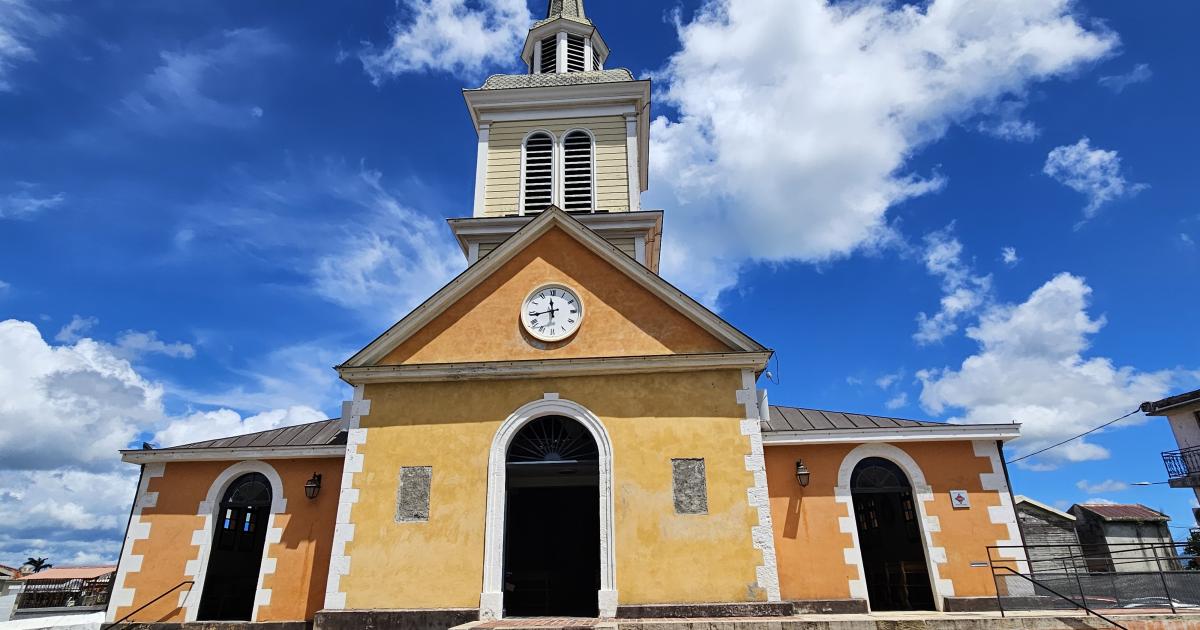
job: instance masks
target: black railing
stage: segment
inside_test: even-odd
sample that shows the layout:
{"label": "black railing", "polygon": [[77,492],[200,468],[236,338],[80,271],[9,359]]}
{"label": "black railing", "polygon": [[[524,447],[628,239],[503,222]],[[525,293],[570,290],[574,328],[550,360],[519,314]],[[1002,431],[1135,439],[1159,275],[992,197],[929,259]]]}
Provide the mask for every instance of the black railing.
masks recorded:
{"label": "black railing", "polygon": [[117,620],[107,625],[103,626],[101,630],[109,630],[122,624],[135,615],[145,609],[162,599],[173,592],[185,586],[189,587],[194,586],[194,581],[190,580],[186,580],[165,591],[149,601]]}
{"label": "black railing", "polygon": [[988,546],[989,566],[992,572],[998,606],[1002,615],[1007,611],[1028,610],[1080,609],[1111,622],[1110,616],[1123,613],[1185,612],[1200,613],[1200,571],[1195,557],[1183,552],[1184,543],[1167,543],[1147,544],[1110,544],[1103,551],[1075,544],[1063,545]]}
{"label": "black railing", "polygon": [[1184,449],[1163,452],[1162,456],[1168,475],[1169,479],[1178,479],[1187,477],[1194,474],[1200,474],[1200,447],[1192,447]]}
{"label": "black railing", "polygon": [[87,579],[56,579],[40,580],[34,575],[23,580],[24,584],[16,599],[14,609],[20,611],[35,609],[62,608],[104,608],[108,602],[112,573],[97,578]]}

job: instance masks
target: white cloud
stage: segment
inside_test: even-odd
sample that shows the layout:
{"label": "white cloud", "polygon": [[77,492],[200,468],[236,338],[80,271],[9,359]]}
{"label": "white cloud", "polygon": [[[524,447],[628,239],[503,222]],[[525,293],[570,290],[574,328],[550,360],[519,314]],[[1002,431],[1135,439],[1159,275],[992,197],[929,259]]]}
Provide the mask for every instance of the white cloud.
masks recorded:
{"label": "white cloud", "polygon": [[64,343],[72,343],[82,338],[87,332],[95,327],[100,321],[94,317],[85,317],[75,314],[69,323],[61,328],[55,336],[55,340]]}
{"label": "white cloud", "polygon": [[0,292],[3,292],[11,288],[11,284],[8,283],[2,280],[0,280]]}
{"label": "white cloud", "polygon": [[904,377],[904,373],[902,370],[897,372],[883,375],[876,379],[875,384],[882,389],[889,389],[894,384]]}
{"label": "white cloud", "polygon": [[487,66],[496,65],[510,68],[534,18],[528,9],[526,0],[485,0],[470,3],[466,0],[403,0],[405,19],[397,19],[391,27],[390,40],[386,46],[365,48],[359,55],[364,69],[377,86],[387,78],[404,73],[431,71],[450,73],[467,80],[478,78]]}
{"label": "white cloud", "polygon": [[1006,265],[1012,267],[1017,265],[1020,261],[1020,259],[1015,248],[1016,247],[1007,246],[1002,248],[1001,255],[1002,262]]}
{"label": "white cloud", "polygon": [[[962,411],[950,421],[965,423],[1022,423],[1022,438],[1014,444],[1014,455],[1029,453],[1126,414],[1144,400],[1156,400],[1167,394],[1175,374],[1169,371],[1143,372],[1129,366],[1118,366],[1108,357],[1085,356],[1092,336],[1105,326],[1104,317],[1092,318],[1087,311],[1090,287],[1080,278],[1063,272],[1033,292],[1024,303],[992,305],[982,313],[977,324],[966,331],[979,345],[977,353],[966,358],[958,369],[947,368],[921,371],[917,375],[923,386],[919,401],[929,413],[940,414],[950,409]],[[1082,438],[1037,457],[1029,463],[1044,469],[1063,463],[1108,458],[1108,450]],[[1128,426],[1146,420],[1140,414],[1114,427]]]}
{"label": "white cloud", "polygon": [[35,40],[45,37],[59,28],[60,18],[46,13],[33,5],[42,3],[32,3],[25,0],[0,0],[0,92],[11,92],[14,88],[9,79],[10,72],[20,63],[30,61],[36,58],[32,45]]}
{"label": "white cloud", "polygon": [[0,196],[0,219],[30,219],[44,211],[61,206],[66,200],[66,196],[62,193],[46,194],[39,192],[39,185],[27,182],[18,182],[16,190]]}
{"label": "white cloud", "polygon": [[855,386],[861,385],[863,383],[862,379],[854,376],[847,376],[845,380],[848,385]]}
{"label": "white cloud", "polygon": [[1050,151],[1043,169],[1044,173],[1064,185],[1086,196],[1089,202],[1084,209],[1085,219],[1093,218],[1103,204],[1124,197],[1131,197],[1148,186],[1129,182],[1121,172],[1121,161],[1117,152],[1091,148],[1089,139],[1085,137],[1075,144],[1059,146]]}
{"label": "white cloud", "polygon": [[962,245],[953,235],[953,225],[925,236],[925,247],[922,256],[927,270],[930,274],[940,278],[944,295],[940,301],[940,310],[931,317],[922,311],[917,317],[918,329],[912,338],[922,345],[938,342],[956,331],[961,318],[977,311],[991,300],[992,282],[991,276],[979,276],[972,273],[969,265],[962,260]]}
{"label": "white cloud", "polygon": [[328,409],[345,399],[348,392],[346,385],[339,380],[333,366],[350,356],[351,352],[346,349],[333,348],[321,343],[299,343],[277,349],[255,360],[253,369],[230,368],[237,380],[232,384],[214,384],[209,390],[199,391],[176,385],[171,388],[192,403],[253,410],[280,410],[300,406],[316,409]]}
{"label": "white cloud", "polygon": [[755,2],[708,0],[693,21],[677,27],[682,46],[657,76],[664,101],[679,112],[674,118],[660,117],[652,123],[652,189],[645,198],[646,207],[671,207],[675,235],[664,243],[664,274],[704,302],[715,303],[720,291],[735,284],[742,265],[748,261],[827,261],[887,243],[893,236],[886,211],[904,200],[938,190],[944,182],[940,175],[907,171],[908,160],[924,146],[943,137],[948,127],[996,112],[1000,102],[1019,100],[1033,84],[1065,75],[1112,52],[1118,41],[1113,33],[1087,31],[1073,15],[1070,0],[1015,0],[982,4],[935,0],[918,6],[873,2],[831,3],[820,0],[762,0]]}
{"label": "white cloud", "polygon": [[197,412],[175,420],[154,435],[154,444],[161,447],[175,446],[235,435],[265,431],[282,427],[317,422],[328,418],[324,413],[305,406],[295,406],[285,409],[276,409],[244,418],[236,412],[228,409],[204,412]]}
{"label": "white cloud", "polygon": [[886,408],[890,410],[895,410],[905,406],[908,404],[908,396],[907,392],[900,392],[900,393],[888,400],[885,404]]}
{"label": "white cloud", "polygon": [[1195,243],[1193,239],[1189,234],[1185,233],[1179,233],[1180,243],[1186,247],[1194,247]]}
{"label": "white cloud", "polygon": [[195,350],[190,344],[179,342],[166,343],[158,338],[156,331],[130,331],[122,332],[118,337],[115,345],[121,355],[133,358],[148,354],[159,354],[174,358],[191,358],[195,356]]}
{"label": "white cloud", "polygon": [[1109,89],[1116,93],[1120,93],[1127,87],[1134,84],[1145,82],[1151,79],[1153,75],[1149,65],[1145,63],[1139,63],[1129,72],[1124,74],[1103,76],[1097,80],[1100,85]]}
{"label": "white cloud", "polygon": [[[224,408],[173,417],[162,403],[168,388],[140,373],[133,360],[149,352],[182,353],[177,345],[160,343],[156,337],[134,333],[135,343],[127,333],[112,343],[82,337],[92,322],[78,316],[59,333],[65,343],[49,344],[33,323],[14,320],[0,322],[0,564],[20,563],[28,555],[48,556],[57,564],[115,560],[136,480],[136,468],[119,462],[118,451],[151,436],[158,440],[188,440],[261,430],[324,418],[321,413],[298,402],[276,408],[246,406],[248,418]],[[311,351],[278,357],[314,371],[313,362],[321,362],[320,369],[332,373],[324,357]],[[275,380],[297,379],[296,388],[320,389],[301,378],[305,368],[297,367]],[[254,389],[244,388],[241,403],[255,402]],[[266,388],[272,383],[265,376],[254,384]],[[337,395],[327,386],[323,396]]]}
{"label": "white cloud", "polygon": [[1087,494],[1097,494],[1123,491],[1129,488],[1128,484],[1124,482],[1109,479],[1098,483],[1091,483],[1087,480],[1081,480],[1076,483],[1076,487]]}
{"label": "white cloud", "polygon": [[1018,100],[1011,100],[1000,103],[991,116],[987,116],[977,125],[977,129],[981,132],[1002,140],[1022,142],[1030,142],[1038,137],[1041,131],[1036,124],[1031,121],[1023,119],[1022,114],[1026,103]]}
{"label": "white cloud", "polygon": [[1116,502],[1106,498],[1096,497],[1092,497],[1080,503],[1080,505],[1117,505]]}
{"label": "white cloud", "polygon": [[[252,71],[265,59],[282,54],[287,49],[266,29],[238,29],[223,32],[219,36],[195,43],[189,49],[160,52],[162,63],[147,76],[140,88],[124,97],[121,104],[134,124],[154,130],[160,130],[181,123],[196,123],[218,127],[237,128],[253,124],[261,115],[256,115],[254,107],[245,102],[231,102],[226,95],[231,92],[226,85],[216,84],[235,81],[235,75]],[[248,90],[240,89],[231,91],[240,94]]]}

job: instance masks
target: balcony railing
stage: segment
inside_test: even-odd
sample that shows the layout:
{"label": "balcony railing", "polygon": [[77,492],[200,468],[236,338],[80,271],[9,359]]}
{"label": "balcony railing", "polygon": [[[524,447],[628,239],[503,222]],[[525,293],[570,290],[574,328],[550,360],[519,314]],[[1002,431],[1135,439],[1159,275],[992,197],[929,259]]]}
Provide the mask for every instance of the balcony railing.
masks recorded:
{"label": "balcony railing", "polygon": [[1162,457],[1170,480],[1185,478],[1191,475],[1200,474],[1200,447],[1191,447],[1185,449],[1163,452]]}

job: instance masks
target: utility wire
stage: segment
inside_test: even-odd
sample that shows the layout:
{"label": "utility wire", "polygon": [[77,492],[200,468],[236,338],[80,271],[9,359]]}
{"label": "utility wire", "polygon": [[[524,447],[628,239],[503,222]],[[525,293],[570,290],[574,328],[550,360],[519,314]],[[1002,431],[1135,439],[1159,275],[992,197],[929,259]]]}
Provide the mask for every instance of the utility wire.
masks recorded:
{"label": "utility wire", "polygon": [[1093,433],[1127,418],[1141,411],[1140,406],[1128,413],[1114,420],[1107,422],[1085,432],[1052,445],[1029,454],[1007,461],[1006,464],[1012,464],[1020,461],[1040,454],[1068,443]]}

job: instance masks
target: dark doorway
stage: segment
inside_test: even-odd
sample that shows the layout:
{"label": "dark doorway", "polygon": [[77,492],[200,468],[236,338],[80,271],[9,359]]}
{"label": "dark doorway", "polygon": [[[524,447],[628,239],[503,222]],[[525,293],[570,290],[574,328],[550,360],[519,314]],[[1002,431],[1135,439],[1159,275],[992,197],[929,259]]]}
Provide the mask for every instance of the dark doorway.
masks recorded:
{"label": "dark doorway", "polygon": [[506,616],[564,616],[597,617],[600,580],[599,505],[599,473],[597,444],[584,426],[569,418],[553,416],[533,420],[519,431],[508,448],[506,470],[506,515],[504,561],[504,611]]}
{"label": "dark doorway", "polygon": [[851,485],[860,545],[871,610],[931,610],[935,608],[917,511],[910,482],[902,470],[893,462],[880,458],[866,458],[857,465],[852,474]]}
{"label": "dark doorway", "polygon": [[270,484],[264,474],[250,473],[237,478],[225,493],[216,516],[215,530],[198,615],[198,620],[251,621],[272,496]]}

